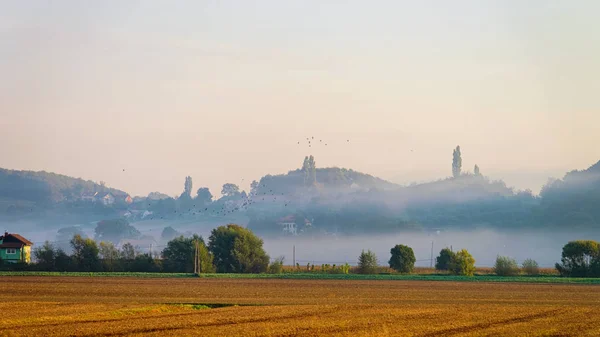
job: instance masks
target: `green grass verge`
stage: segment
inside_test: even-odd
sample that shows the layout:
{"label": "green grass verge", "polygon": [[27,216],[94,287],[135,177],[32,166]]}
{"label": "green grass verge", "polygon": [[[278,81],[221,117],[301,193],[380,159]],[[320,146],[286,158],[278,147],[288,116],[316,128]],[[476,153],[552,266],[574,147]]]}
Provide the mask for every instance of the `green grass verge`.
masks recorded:
{"label": "green grass verge", "polygon": [[[569,278],[550,275],[546,276],[513,276],[507,277],[492,275],[476,275],[472,277],[449,275],[389,274],[364,275],[358,274],[332,274],[310,273],[285,273],[283,274],[202,274],[200,278],[254,279],[301,279],[324,280],[396,280],[429,281],[480,282],[507,282],[530,283],[586,284],[600,284],[600,278]],[[193,274],[185,273],[146,273],[94,272],[90,273],[82,272],[0,272],[0,276],[67,276],[90,277],[129,277],[152,278],[187,278],[198,277]]]}
{"label": "green grass verge", "polygon": [[330,274],[308,273],[290,273],[287,274],[206,274],[199,276],[202,278],[254,278],[299,279],[330,280],[401,280],[424,281],[443,281],[466,282],[508,282],[531,283],[565,283],[588,284],[600,284],[600,278],[570,278],[555,276],[517,276],[507,277],[492,275],[476,275],[472,277],[448,275],[391,274],[380,274],[372,275],[350,274]]}
{"label": "green grass verge", "polygon": [[127,277],[150,278],[186,278],[197,277],[196,275],[189,273],[156,273],[134,272],[54,272],[32,271],[0,271],[0,276],[61,276],[84,277]]}

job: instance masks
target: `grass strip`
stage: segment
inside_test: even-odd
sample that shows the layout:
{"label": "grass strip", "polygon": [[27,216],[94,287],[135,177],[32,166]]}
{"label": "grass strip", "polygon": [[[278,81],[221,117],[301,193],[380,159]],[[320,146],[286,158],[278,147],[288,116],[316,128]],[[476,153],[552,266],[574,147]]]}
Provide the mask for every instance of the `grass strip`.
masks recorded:
{"label": "grass strip", "polygon": [[[572,278],[549,275],[531,276],[522,275],[518,276],[476,275],[472,277],[440,274],[374,274],[370,275],[354,274],[299,273],[285,273],[281,274],[201,274],[199,278],[247,279],[299,279],[322,280],[401,280],[424,281],[481,282],[506,282],[529,283],[584,284],[600,284],[600,278]],[[87,277],[126,277],[149,278],[193,278],[199,276],[189,273],[147,273],[139,272],[135,273],[119,272],[33,272],[23,271],[21,272],[0,272],[0,276],[54,276]]]}

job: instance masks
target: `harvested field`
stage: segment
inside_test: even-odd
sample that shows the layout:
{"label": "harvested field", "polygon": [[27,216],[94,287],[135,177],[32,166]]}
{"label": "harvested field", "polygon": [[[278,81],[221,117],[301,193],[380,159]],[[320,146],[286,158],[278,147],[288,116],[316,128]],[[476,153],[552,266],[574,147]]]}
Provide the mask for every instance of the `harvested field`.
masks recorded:
{"label": "harvested field", "polygon": [[0,336],[183,336],[187,335],[248,336],[334,335],[361,336],[405,335],[410,336],[490,335],[569,336],[600,335],[600,316],[597,309],[600,304],[600,287],[591,285],[394,281],[182,278],[56,277],[0,277],[1,311]]}

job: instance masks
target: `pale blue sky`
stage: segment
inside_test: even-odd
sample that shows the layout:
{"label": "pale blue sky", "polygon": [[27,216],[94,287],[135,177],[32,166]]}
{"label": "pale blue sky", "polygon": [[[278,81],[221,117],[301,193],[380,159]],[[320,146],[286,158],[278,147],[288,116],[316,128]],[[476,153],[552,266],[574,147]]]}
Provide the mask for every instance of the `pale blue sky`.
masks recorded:
{"label": "pale blue sky", "polygon": [[[496,178],[505,177],[510,185],[537,190],[549,175],[557,176],[570,169],[584,168],[600,159],[600,95],[600,23],[597,19],[600,1],[103,1],[92,2],[70,1],[1,1],[0,10],[0,166],[17,169],[47,170],[95,180],[141,195],[156,189],[173,195],[182,191],[184,175],[193,175],[195,188],[208,185],[216,195],[222,182],[247,182],[268,173],[282,173],[299,166],[305,154],[315,154],[318,166],[345,166],[400,182],[431,179],[449,175],[452,147],[462,145],[464,167],[470,170],[476,162],[484,172]],[[328,141],[328,147],[297,146],[297,141],[310,135]]]}

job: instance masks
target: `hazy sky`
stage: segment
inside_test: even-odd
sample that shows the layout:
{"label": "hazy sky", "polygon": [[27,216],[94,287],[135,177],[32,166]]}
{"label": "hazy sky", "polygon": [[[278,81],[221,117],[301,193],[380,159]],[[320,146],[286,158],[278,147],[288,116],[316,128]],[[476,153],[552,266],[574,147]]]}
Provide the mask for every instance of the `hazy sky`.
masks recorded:
{"label": "hazy sky", "polygon": [[[471,170],[476,162],[484,174],[508,180],[509,185],[537,190],[549,175],[560,176],[567,170],[587,167],[600,159],[600,1],[279,1],[239,1],[0,1],[0,167],[16,169],[45,170],[100,181],[138,195],[157,190],[171,194],[181,193],[185,175],[192,175],[195,188],[208,185],[216,195],[224,182],[246,183],[267,173],[283,173],[300,166],[305,155],[314,154],[318,165],[348,167],[402,183],[451,175],[452,148],[459,143],[463,150],[463,167]],[[313,136],[328,142],[328,147],[297,145],[299,140]]]}

